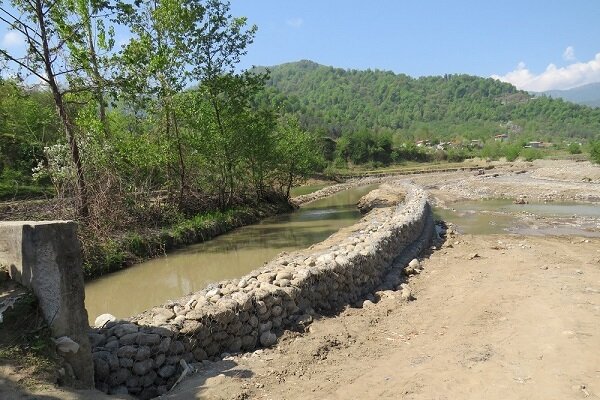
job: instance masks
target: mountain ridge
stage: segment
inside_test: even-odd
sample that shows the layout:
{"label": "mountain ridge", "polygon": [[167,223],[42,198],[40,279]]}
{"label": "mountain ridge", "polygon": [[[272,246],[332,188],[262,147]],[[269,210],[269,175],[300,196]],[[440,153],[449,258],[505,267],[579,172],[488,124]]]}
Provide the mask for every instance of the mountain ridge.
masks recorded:
{"label": "mountain ridge", "polygon": [[564,90],[550,90],[542,92],[531,92],[538,96],[543,95],[555,98],[560,98],[578,104],[594,107],[600,107],[600,82],[593,83],[587,84],[573,88]]}
{"label": "mountain ridge", "polygon": [[255,67],[256,71],[270,70],[270,76],[267,82],[267,92],[262,100],[276,104],[287,112],[297,114],[306,128],[323,132],[335,138],[346,132],[362,130],[397,133],[407,138],[450,137],[483,138],[493,134],[506,133],[505,124],[512,121],[521,128],[521,132],[537,138],[559,136],[589,138],[600,133],[600,109],[595,109],[543,96],[537,97],[510,84],[493,79],[463,74],[448,74],[440,76],[411,77],[405,74],[390,71],[346,69],[322,65],[309,60],[302,60],[268,67]]}

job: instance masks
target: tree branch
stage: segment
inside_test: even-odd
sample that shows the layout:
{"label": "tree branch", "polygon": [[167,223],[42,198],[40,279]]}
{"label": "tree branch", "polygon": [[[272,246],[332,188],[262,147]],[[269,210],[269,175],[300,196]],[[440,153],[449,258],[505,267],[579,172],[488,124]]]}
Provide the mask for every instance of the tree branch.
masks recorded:
{"label": "tree branch", "polygon": [[0,55],[4,56],[6,59],[17,64],[28,71],[32,74],[34,75],[44,82],[49,83],[49,82],[48,78],[40,74],[30,67],[18,59],[14,57],[9,54],[4,50],[0,49]]}

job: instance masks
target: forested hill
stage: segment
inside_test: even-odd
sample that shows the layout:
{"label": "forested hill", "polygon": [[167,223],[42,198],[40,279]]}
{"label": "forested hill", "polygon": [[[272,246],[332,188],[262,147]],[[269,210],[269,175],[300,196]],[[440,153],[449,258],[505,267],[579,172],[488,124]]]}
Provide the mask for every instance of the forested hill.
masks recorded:
{"label": "forested hill", "polygon": [[535,98],[526,92],[517,90],[514,86],[493,79],[464,75],[450,75],[414,78],[403,74],[377,70],[348,70],[320,65],[310,61],[300,61],[267,68],[270,72],[268,96],[270,101],[299,114],[306,127],[315,130],[325,130],[334,136],[358,130],[387,131],[403,134],[406,138],[451,137],[459,135],[466,138],[485,137],[493,133],[504,133],[508,122],[523,133],[539,137],[557,136],[589,138],[600,132],[600,111],[550,98]]}

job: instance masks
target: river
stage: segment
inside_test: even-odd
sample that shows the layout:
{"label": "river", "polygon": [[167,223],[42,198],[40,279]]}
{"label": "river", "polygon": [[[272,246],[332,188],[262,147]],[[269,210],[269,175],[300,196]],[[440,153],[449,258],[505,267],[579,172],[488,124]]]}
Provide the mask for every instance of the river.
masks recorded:
{"label": "river", "polygon": [[297,211],[268,218],[259,223],[237,229],[206,242],[189,246],[185,248],[94,280],[86,284],[86,306],[91,323],[100,314],[109,313],[121,318],[132,316],[161,303],[201,290],[210,283],[242,276],[275,257],[280,252],[301,249],[323,240],[341,228],[352,224],[361,217],[355,206],[358,200],[377,185],[372,185],[341,192],[324,199],[307,204]]}
{"label": "river", "polygon": [[550,236],[563,236],[567,235],[596,237],[600,236],[600,208],[597,204],[565,202],[545,203],[515,204],[510,199],[490,199],[475,201],[462,201],[449,204],[447,208],[435,208],[434,212],[437,218],[456,224],[459,230],[464,233],[477,235],[486,234],[500,234],[511,233],[523,235]]}

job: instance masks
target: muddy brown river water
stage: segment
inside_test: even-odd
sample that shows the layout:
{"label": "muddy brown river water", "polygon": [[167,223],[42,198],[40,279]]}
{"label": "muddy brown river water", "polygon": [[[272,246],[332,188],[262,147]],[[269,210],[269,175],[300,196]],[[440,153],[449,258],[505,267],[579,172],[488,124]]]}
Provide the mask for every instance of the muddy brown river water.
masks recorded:
{"label": "muddy brown river water", "polygon": [[100,314],[109,313],[121,318],[131,316],[171,299],[175,299],[202,289],[211,283],[242,276],[259,267],[281,252],[301,249],[323,240],[341,228],[352,224],[361,217],[356,207],[358,200],[377,185],[373,185],[348,190],[306,205],[296,212],[272,217],[264,220],[260,223],[240,228],[209,241],[187,247],[169,254],[86,283],[86,306],[91,323]]}
{"label": "muddy brown river water", "polygon": [[594,237],[600,237],[600,205],[585,203],[571,203],[567,202],[545,203],[514,204],[512,200],[504,199],[490,199],[492,200],[464,201],[449,204],[447,208],[436,208],[434,212],[437,218],[451,222],[457,225],[459,231],[469,234],[501,234],[512,233],[525,235],[548,236],[557,236],[572,235]]}

